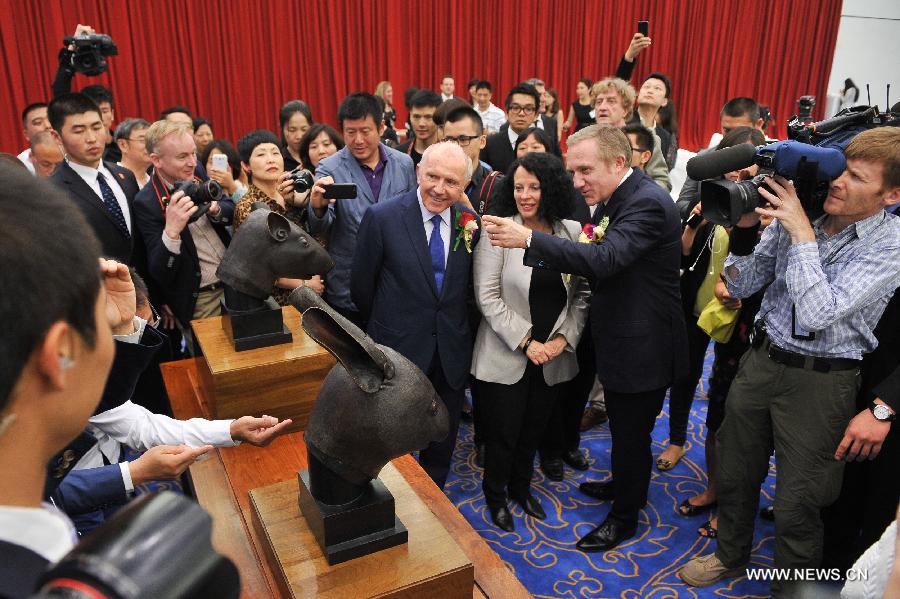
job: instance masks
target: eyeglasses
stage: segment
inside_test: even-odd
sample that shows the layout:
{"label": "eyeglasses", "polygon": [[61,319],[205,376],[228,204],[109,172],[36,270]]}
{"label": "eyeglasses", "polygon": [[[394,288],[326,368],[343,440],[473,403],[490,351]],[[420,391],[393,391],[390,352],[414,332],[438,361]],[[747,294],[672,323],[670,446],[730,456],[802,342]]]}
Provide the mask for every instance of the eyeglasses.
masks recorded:
{"label": "eyeglasses", "polygon": [[126,140],[136,142],[145,143],[146,139],[146,138],[141,137],[143,138],[125,138]]}
{"label": "eyeglasses", "polygon": [[535,105],[526,105],[512,104],[508,106],[508,112],[515,112],[523,114],[530,114],[534,113],[536,109]]}
{"label": "eyeglasses", "polygon": [[457,144],[461,147],[465,147],[469,146],[472,141],[480,138],[480,135],[471,136],[463,135],[457,136],[445,136],[444,141],[452,142]]}
{"label": "eyeglasses", "polygon": [[632,152],[636,152],[641,153],[647,151],[651,151],[637,147],[633,147],[633,145],[631,148]]}

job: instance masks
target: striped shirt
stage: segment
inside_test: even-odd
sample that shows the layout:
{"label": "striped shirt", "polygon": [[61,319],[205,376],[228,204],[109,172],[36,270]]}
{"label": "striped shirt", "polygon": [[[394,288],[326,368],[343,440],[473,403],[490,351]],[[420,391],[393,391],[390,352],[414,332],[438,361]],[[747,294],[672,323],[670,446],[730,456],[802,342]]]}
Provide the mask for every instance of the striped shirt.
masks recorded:
{"label": "striped shirt", "polygon": [[816,242],[791,243],[790,236],[777,220],[765,230],[753,253],[747,256],[728,255],[725,265],[725,277],[729,292],[734,297],[745,298],[769,283],[757,319],[762,319],[773,343],[787,350],[811,356],[859,359],[878,345],[873,331],[895,290],[900,284],[900,219],[881,210],[873,216],[857,222],[829,238],[823,229],[824,216],[813,223]]}

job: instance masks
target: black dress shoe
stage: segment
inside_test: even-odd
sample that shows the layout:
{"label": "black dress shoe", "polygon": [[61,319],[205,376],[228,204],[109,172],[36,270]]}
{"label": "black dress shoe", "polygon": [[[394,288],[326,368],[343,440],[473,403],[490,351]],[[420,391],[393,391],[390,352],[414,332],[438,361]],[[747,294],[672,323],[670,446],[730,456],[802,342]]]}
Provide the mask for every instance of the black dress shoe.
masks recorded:
{"label": "black dress shoe", "polygon": [[525,513],[537,519],[542,520],[546,519],[546,514],[538,500],[530,493],[528,493],[521,497],[511,496],[511,499],[520,505]]}
{"label": "black dress shoe", "polygon": [[610,480],[605,482],[596,481],[584,482],[579,485],[579,490],[589,496],[602,501],[610,501],[614,499],[614,482]]}
{"label": "black dress shoe", "polygon": [[636,524],[625,524],[611,518],[607,518],[604,522],[595,528],[576,543],[576,547],[582,551],[587,552],[596,552],[609,550],[617,546],[623,541],[628,539],[634,536],[636,531]]}
{"label": "black dress shoe", "polygon": [[562,460],[571,467],[577,470],[583,471],[588,470],[589,464],[583,453],[579,450],[572,450],[574,451],[569,451],[563,454]]}
{"label": "black dress shoe", "polygon": [[549,479],[555,481],[564,481],[564,464],[562,459],[558,458],[541,460],[541,469],[547,477]]}
{"label": "black dress shoe", "polygon": [[485,457],[485,444],[476,444],[475,465],[480,468],[484,469]]}
{"label": "black dress shoe", "polygon": [[489,507],[492,520],[497,527],[507,532],[513,532],[515,529],[514,522],[508,507],[504,505],[498,508]]}

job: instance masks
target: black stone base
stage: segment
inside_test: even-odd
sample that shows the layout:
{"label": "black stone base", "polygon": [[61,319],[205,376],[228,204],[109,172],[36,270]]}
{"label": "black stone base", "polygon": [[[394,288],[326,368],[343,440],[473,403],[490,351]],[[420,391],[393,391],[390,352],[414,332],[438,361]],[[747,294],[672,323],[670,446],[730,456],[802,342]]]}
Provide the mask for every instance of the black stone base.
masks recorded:
{"label": "black stone base", "polygon": [[395,514],[395,505],[393,496],[379,479],[374,479],[361,497],[347,504],[335,506],[318,502],[310,492],[308,469],[298,472],[300,509],[330,565],[334,565],[407,542],[408,536],[407,529]]}
{"label": "black stone base", "polygon": [[238,310],[222,301],[223,313],[222,321],[223,327],[237,352],[292,342],[292,332],[284,325],[282,310],[273,300],[269,299],[256,309],[246,310]]}

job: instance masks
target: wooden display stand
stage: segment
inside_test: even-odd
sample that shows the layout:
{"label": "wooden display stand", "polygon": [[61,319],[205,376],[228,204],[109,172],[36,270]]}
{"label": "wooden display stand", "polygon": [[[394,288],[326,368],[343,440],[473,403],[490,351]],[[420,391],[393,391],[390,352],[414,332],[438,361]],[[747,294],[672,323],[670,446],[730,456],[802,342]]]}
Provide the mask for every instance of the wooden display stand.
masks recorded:
{"label": "wooden display stand", "polygon": [[236,352],[223,327],[222,316],[192,321],[195,338],[203,352],[198,369],[201,385],[212,394],[211,408],[214,418],[236,418],[246,415],[272,415],[280,419],[289,418],[294,419],[290,430],[301,430],[305,428],[317,395],[324,379],[336,361],[328,352],[307,336],[301,325],[301,315],[292,307],[283,307],[284,323],[293,334],[292,343]]}
{"label": "wooden display stand", "polygon": [[397,516],[408,529],[408,543],[386,549],[333,566],[329,565],[298,506],[298,482],[296,478],[250,491],[250,501],[253,511],[253,522],[284,597],[325,597],[342,599],[346,597],[469,598],[473,596],[474,566],[438,519],[401,474],[389,462],[378,476],[395,498]]}

